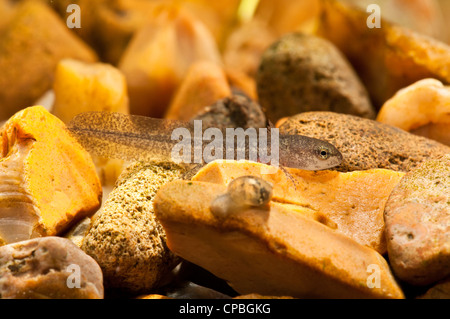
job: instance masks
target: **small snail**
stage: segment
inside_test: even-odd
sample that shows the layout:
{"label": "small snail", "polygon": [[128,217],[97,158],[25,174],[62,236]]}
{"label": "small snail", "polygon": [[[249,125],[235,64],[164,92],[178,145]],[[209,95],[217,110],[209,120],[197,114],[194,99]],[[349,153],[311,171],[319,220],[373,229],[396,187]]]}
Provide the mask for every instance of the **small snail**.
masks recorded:
{"label": "small snail", "polygon": [[261,207],[267,205],[271,200],[273,193],[273,186],[268,182],[258,177],[252,176],[242,176],[229,183],[226,193],[217,197],[212,203],[210,208],[213,214],[217,216],[225,216],[253,207]]}

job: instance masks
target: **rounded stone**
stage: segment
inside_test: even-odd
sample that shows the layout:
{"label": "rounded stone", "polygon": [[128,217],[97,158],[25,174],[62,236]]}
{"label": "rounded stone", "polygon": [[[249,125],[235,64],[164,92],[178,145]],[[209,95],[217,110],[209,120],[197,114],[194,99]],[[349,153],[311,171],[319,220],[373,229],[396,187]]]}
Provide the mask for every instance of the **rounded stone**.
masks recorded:
{"label": "rounded stone", "polygon": [[19,242],[0,247],[0,298],[15,299],[102,299],[104,294],[102,273],[98,264],[68,239],[60,237],[48,236]]}
{"label": "rounded stone", "polygon": [[324,140],[334,145],[342,154],[344,159],[341,165],[334,169],[343,172],[356,171],[381,168],[405,172],[409,171],[428,159],[437,158],[450,152],[450,147],[429,139],[412,134],[398,128],[367,119],[349,115],[330,112],[307,112],[289,118],[280,125],[280,134],[296,134],[303,135]]}
{"label": "rounded stone", "polygon": [[317,111],[329,111],[355,115],[368,118],[375,118],[375,112],[371,104],[366,90],[348,61],[332,43],[319,37],[297,33],[293,33],[285,36],[275,43],[264,53],[257,75],[257,84],[259,100],[269,119],[274,123],[282,117],[291,116],[302,112]]}
{"label": "rounded stone", "polygon": [[102,269],[104,275],[105,287],[118,289],[130,293],[145,293],[160,286],[165,278],[180,260],[166,246],[166,233],[153,213],[153,199],[160,187],[166,183],[180,177],[184,171],[178,166],[170,163],[136,162],[125,169],[102,208],[94,217],[89,231],[83,241],[81,248],[96,260]]}
{"label": "rounded stone", "polygon": [[387,245],[390,263],[396,275],[402,280],[414,285],[427,285],[448,277],[450,273],[450,153],[441,158],[427,161],[415,169],[406,174],[392,192],[386,204],[384,215],[386,230]]}

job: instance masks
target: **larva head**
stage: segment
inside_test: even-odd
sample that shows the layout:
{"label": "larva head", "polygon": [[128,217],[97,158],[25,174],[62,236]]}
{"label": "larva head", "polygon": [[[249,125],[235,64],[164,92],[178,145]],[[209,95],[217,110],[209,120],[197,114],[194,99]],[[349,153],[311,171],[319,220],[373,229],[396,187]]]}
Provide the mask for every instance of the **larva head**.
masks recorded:
{"label": "larva head", "polygon": [[280,165],[287,167],[296,168],[307,170],[323,170],[335,167],[341,164],[343,160],[342,154],[338,151],[336,147],[326,141],[299,135],[282,135],[280,138]]}

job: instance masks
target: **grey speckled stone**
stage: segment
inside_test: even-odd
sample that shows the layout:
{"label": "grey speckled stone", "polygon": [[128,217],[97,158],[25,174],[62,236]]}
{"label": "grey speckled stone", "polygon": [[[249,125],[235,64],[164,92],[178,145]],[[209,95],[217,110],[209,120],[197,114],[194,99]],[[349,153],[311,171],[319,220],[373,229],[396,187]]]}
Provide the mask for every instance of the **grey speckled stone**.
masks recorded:
{"label": "grey speckled stone", "polygon": [[271,46],[264,54],[257,75],[257,84],[259,100],[269,119],[274,122],[283,117],[291,116],[302,112],[317,111],[329,111],[355,115],[368,118],[375,118],[375,112],[372,106],[365,88],[360,81],[350,64],[337,48],[329,41],[315,36],[298,33],[293,33],[285,36]]}
{"label": "grey speckled stone", "polygon": [[97,263],[69,240],[61,237],[44,237],[15,243],[0,247],[0,298],[17,299],[97,299],[103,298],[102,272]]}
{"label": "grey speckled stone", "polygon": [[386,204],[384,216],[386,227],[386,233],[387,245],[390,263],[396,275],[402,280],[414,285],[427,285],[450,276],[450,153],[442,158],[425,162],[414,170],[406,174],[392,192]]}
{"label": "grey speckled stone", "polygon": [[99,263],[103,271],[105,287],[110,288],[117,288],[132,293],[145,293],[158,287],[173,268],[180,261],[168,248],[166,244],[166,234],[153,212],[153,198],[160,187],[166,183],[178,178],[183,174],[184,170],[174,164],[164,163],[148,163],[136,162],[124,170],[101,210],[93,217],[92,225],[82,243],[82,249]]}
{"label": "grey speckled stone", "polygon": [[212,105],[208,106],[195,116],[194,120],[202,120],[203,126],[204,128],[209,127],[222,128],[220,129],[231,128],[241,128],[245,129],[250,128],[263,128],[267,127],[267,120],[259,104],[243,94],[234,94],[234,95],[218,101]]}
{"label": "grey speckled stone", "polygon": [[450,152],[450,147],[444,145],[426,138],[417,136],[397,128],[371,120],[349,115],[327,112],[307,112],[288,118],[280,127],[280,134],[299,134],[324,140],[334,145],[342,154],[344,158],[342,164],[335,169],[342,172],[380,168],[406,172],[416,167],[421,163],[429,159],[440,157]]}

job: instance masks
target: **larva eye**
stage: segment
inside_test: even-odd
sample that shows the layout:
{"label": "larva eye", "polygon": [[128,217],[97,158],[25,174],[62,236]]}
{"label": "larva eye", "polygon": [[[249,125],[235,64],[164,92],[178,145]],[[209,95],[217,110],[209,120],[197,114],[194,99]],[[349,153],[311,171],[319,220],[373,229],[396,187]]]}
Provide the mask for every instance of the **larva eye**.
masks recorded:
{"label": "larva eye", "polygon": [[330,153],[328,149],[324,147],[319,147],[318,150],[318,154],[319,158],[323,160],[327,160],[330,156]]}

